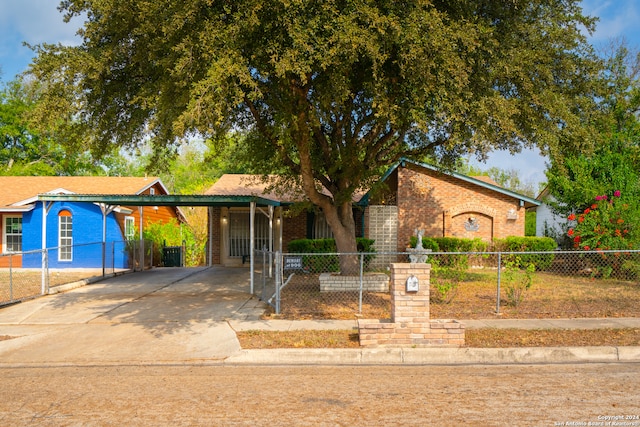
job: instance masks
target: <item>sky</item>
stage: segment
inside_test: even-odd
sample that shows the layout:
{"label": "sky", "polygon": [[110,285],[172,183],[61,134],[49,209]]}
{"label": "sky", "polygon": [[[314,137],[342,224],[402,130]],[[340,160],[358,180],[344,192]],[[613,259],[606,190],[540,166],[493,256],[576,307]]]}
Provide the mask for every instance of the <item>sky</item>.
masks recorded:
{"label": "sky", "polygon": [[[66,45],[76,45],[81,42],[75,34],[78,28],[82,23],[82,19],[75,19],[68,23],[64,23],[62,14],[57,10],[59,0],[0,0],[0,82],[7,82],[13,80],[17,74],[25,70],[33,57],[33,52],[23,44],[25,42],[34,45],[42,43],[60,43]],[[640,0],[582,0],[582,6],[585,14],[599,18],[595,33],[588,38],[596,48],[605,46],[610,39],[624,37],[632,48],[640,49]],[[471,162],[483,169],[496,166],[502,169],[518,169],[521,181],[535,183],[544,182],[545,159],[534,150],[525,150],[514,156],[504,152],[491,153],[489,160],[486,164]]]}

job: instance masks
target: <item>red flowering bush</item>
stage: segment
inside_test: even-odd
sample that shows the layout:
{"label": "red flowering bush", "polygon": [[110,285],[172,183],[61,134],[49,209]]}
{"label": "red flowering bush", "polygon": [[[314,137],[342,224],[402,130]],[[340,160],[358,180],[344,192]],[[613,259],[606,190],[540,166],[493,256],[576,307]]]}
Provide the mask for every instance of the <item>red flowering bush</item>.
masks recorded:
{"label": "red flowering bush", "polygon": [[633,249],[636,245],[635,232],[635,210],[630,208],[630,205],[623,200],[620,191],[616,190],[611,198],[605,195],[595,197],[595,202],[581,213],[568,215],[571,227],[568,231],[568,236],[572,239],[574,248],[586,250],[624,250]]}

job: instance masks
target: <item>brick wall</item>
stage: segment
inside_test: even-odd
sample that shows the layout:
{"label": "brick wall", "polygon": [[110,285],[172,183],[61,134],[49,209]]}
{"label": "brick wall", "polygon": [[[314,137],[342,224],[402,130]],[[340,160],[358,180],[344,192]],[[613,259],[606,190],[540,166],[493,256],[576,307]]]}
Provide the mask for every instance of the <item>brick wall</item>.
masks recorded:
{"label": "brick wall", "polygon": [[283,219],[284,226],[283,227],[283,252],[287,252],[288,243],[293,240],[302,239],[307,238],[307,214],[306,211],[290,218],[285,212]]}
{"label": "brick wall", "polygon": [[[414,346],[418,347],[435,346],[463,346],[465,341],[465,329],[464,325],[454,320],[430,320],[430,264],[391,263],[391,320],[362,319],[358,321],[360,345],[370,347],[391,347]],[[415,291],[406,291],[406,281],[411,275],[419,280],[419,289]]]}
{"label": "brick wall", "polygon": [[398,242],[398,251],[404,251],[411,236],[415,235],[415,229],[424,229],[424,236],[439,237],[445,236],[471,238],[480,238],[486,241],[509,236],[524,236],[525,209],[520,207],[517,199],[447,175],[411,164],[397,169]]}

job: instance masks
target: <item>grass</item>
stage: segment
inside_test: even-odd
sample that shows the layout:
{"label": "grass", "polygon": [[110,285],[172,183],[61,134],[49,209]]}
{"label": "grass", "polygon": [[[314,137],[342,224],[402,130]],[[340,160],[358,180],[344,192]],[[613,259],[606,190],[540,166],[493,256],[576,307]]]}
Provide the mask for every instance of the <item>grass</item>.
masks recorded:
{"label": "grass", "polygon": [[[524,295],[522,302],[516,306],[508,305],[504,282],[500,296],[500,318],[584,318],[615,317],[640,317],[640,286],[637,281],[595,278],[585,275],[564,275],[537,271],[533,276],[533,285]],[[320,292],[317,274],[295,276],[283,291],[281,298],[281,314],[277,316],[270,312],[267,317],[295,320],[306,319],[354,319],[359,310],[359,296],[357,292]],[[464,273],[453,299],[448,303],[438,303],[433,297],[430,309],[432,318],[475,319],[495,318],[497,305],[497,270],[485,269],[470,269]],[[370,293],[363,293],[361,318],[390,318],[390,296],[386,293]],[[435,298],[436,290],[432,284],[431,295]]]}
{"label": "grass", "polygon": [[[466,330],[466,347],[479,348],[543,347],[568,346],[640,346],[640,328],[577,330],[550,329],[546,330],[531,330],[483,328]],[[358,333],[351,330],[303,330],[280,332],[251,330],[236,333],[243,349],[296,348],[359,348]]]}

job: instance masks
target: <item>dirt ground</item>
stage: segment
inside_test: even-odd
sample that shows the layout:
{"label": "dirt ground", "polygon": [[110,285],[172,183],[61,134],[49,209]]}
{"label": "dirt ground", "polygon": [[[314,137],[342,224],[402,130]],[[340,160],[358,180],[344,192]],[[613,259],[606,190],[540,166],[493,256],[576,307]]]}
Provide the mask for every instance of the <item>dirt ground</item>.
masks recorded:
{"label": "dirt ground", "polygon": [[135,366],[6,368],[1,370],[0,424],[15,426],[242,426],[427,426],[475,425],[490,426],[520,425],[534,426],[585,425],[614,420],[640,426],[640,402],[637,397],[640,370],[638,364],[589,364],[585,365],[517,366],[332,367],[240,366]]}

